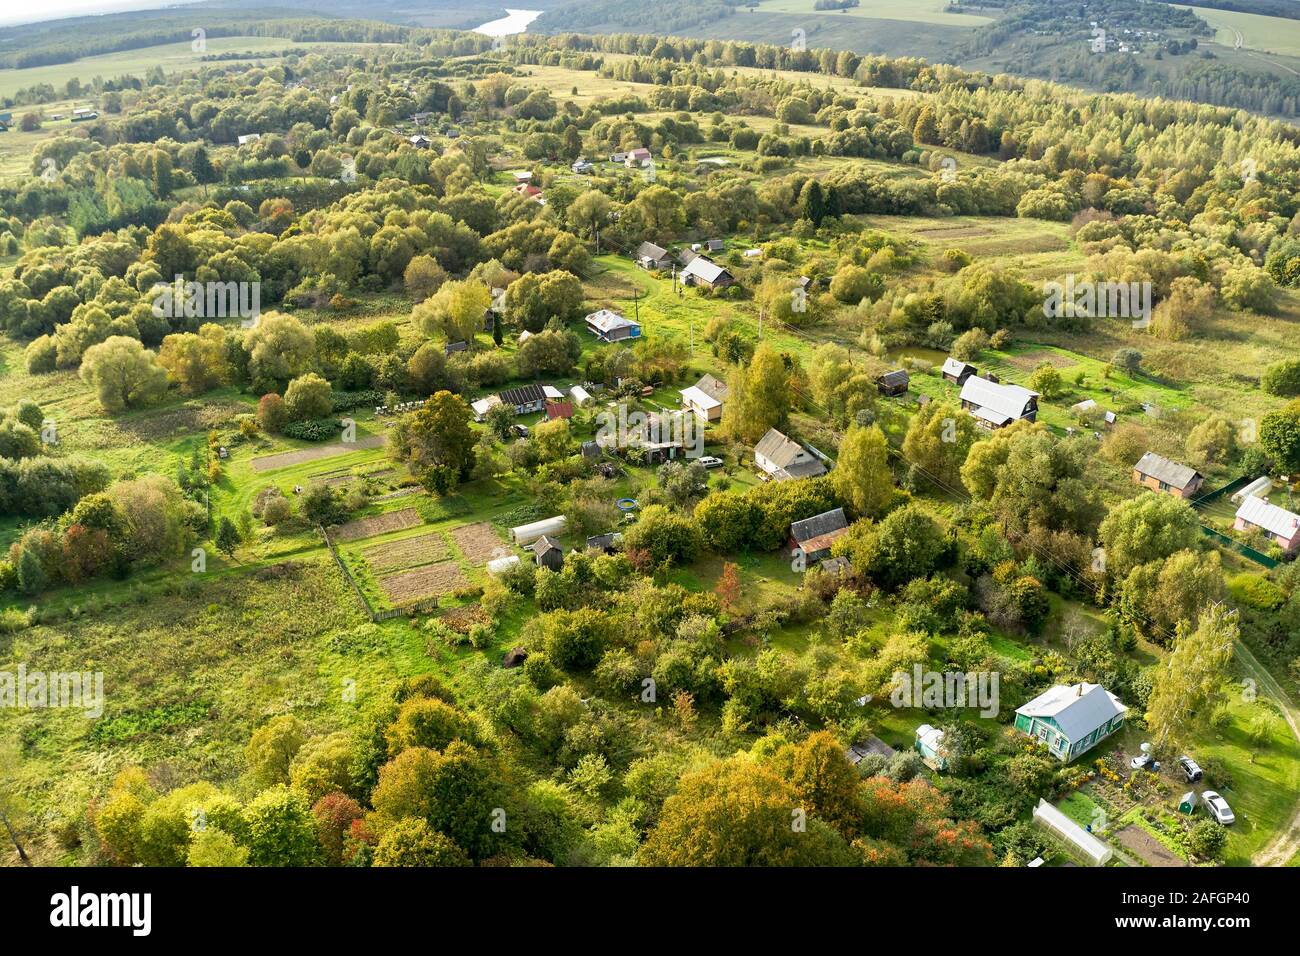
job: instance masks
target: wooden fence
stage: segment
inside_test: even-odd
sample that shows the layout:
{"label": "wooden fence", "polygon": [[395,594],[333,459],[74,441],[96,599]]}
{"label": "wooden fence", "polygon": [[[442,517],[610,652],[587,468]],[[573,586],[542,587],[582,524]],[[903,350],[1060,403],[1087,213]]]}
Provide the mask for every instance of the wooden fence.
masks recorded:
{"label": "wooden fence", "polygon": [[376,611],[339,553],[327,530],[322,526],[317,527],[337,566],[361,602],[371,621],[375,623],[399,617],[410,617],[415,615],[432,613],[439,605],[438,596],[429,597],[398,608]]}

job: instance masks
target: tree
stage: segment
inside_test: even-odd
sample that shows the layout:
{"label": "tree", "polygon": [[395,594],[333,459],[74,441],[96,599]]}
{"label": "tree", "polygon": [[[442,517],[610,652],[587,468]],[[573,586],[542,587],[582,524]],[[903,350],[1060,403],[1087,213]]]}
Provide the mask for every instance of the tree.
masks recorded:
{"label": "tree", "polygon": [[220,519],[214,541],[219,551],[225,554],[228,558],[232,558],[241,541],[239,531],[229,517],[223,515]]}
{"label": "tree", "polygon": [[1156,642],[1167,645],[1173,638],[1180,623],[1195,621],[1205,607],[1224,600],[1226,592],[1218,551],[1203,553],[1184,549],[1161,561],[1156,561],[1134,568],[1124,580],[1118,594],[1120,608],[1128,619],[1141,628]]}
{"label": "tree", "polygon": [[913,579],[927,575],[935,568],[945,548],[945,540],[937,523],[917,505],[908,505],[892,512],[879,523],[868,537],[868,545],[864,553],[849,551],[853,565],[865,571],[885,587],[892,589]]}
{"label": "tree", "polygon": [[1202,818],[1195,823],[1187,835],[1187,849],[1196,858],[1206,861],[1218,860],[1227,842],[1228,830],[1212,818]]}
{"label": "tree", "polygon": [[718,492],[707,495],[694,509],[694,519],[701,532],[704,544],[720,553],[733,553],[750,544],[761,518],[759,510],[748,495],[725,492]]}
{"label": "tree", "polygon": [[278,434],[291,418],[283,397],[275,393],[269,393],[262,396],[259,402],[256,415],[258,424],[264,431],[273,434]]}
{"label": "tree", "polygon": [[437,291],[447,279],[447,273],[432,255],[420,255],[412,258],[404,271],[404,284],[408,293],[417,302],[422,302]]}
{"label": "tree", "polygon": [[1262,418],[1259,428],[1259,444],[1269,456],[1273,458],[1279,468],[1289,473],[1300,471],[1300,399],[1295,399],[1281,409],[1268,413]]}
{"label": "tree", "polygon": [[404,818],[423,818],[434,831],[442,833],[476,860],[490,856],[501,839],[491,829],[494,810],[503,807],[504,796],[498,775],[488,758],[466,743],[458,740],[452,742],[441,752],[419,747],[405,749],[381,768],[372,799],[377,821],[384,831]]}
{"label": "tree", "polygon": [[1191,739],[1199,729],[1207,725],[1211,714],[1223,696],[1223,686],[1231,678],[1229,667],[1233,653],[1233,646],[1239,636],[1237,612],[1218,602],[1203,611],[1194,627],[1186,623],[1180,624],[1172,650],[1156,668],[1146,714],[1146,722],[1158,747],[1173,747]]}
{"label": "tree", "polygon": [[470,341],[482,327],[484,315],[491,304],[491,294],[485,285],[475,280],[447,281],[429,297],[416,306],[412,313],[412,319],[424,333],[431,336],[440,335],[449,342]]}
{"label": "tree", "polygon": [[728,400],[724,407],[722,427],[731,438],[751,444],[757,442],[769,429],[784,427],[790,410],[790,376],[782,355],[764,341],[758,346],[749,365],[738,366],[728,378]]}
{"label": "tree", "polygon": [[683,775],[676,793],[664,802],[658,826],[649,833],[640,853],[641,863],[652,866],[788,866],[847,865],[852,858],[844,838],[803,804],[794,788],[769,767],[753,759],[740,757],[714,762],[703,769]]}
{"label": "tree", "polygon": [[193,834],[190,839],[185,864],[190,867],[242,867],[247,865],[250,851],[247,847],[240,846],[232,835],[213,827],[209,827]]}
{"label": "tree", "polygon": [[724,562],[723,569],[715,588],[715,592],[726,608],[734,608],[738,603],[740,596],[740,581],[738,567],[734,562]]}
{"label": "tree", "polygon": [[698,555],[701,543],[699,529],[691,517],[678,514],[661,505],[650,505],[643,509],[637,522],[624,533],[624,543],[627,550],[645,551],[656,564],[668,562],[690,563]]}
{"label": "tree", "polygon": [[256,325],[245,337],[244,348],[248,355],[248,373],[255,392],[282,391],[291,380],[311,370],[315,357],[315,340],[310,330],[296,318],[275,311],[261,315]]}
{"label": "tree", "polygon": [[1186,440],[1186,450],[1192,460],[1203,465],[1215,464],[1231,456],[1235,448],[1236,442],[1235,428],[1232,422],[1223,415],[1212,415],[1203,419],[1193,427]]}
{"label": "tree", "polygon": [[304,730],[300,722],[291,715],[283,715],[272,719],[254,731],[246,746],[245,755],[253,778],[262,787],[288,783],[290,766],[294,757],[305,742]]}
{"label": "tree", "polygon": [[155,354],[145,348],[138,340],[124,336],[112,336],[103,342],[87,349],[82,358],[80,373],[82,380],[94,388],[101,405],[109,414],[117,414],[131,408],[142,407],[159,401],[165,395],[167,387],[167,372],[157,363]]}
{"label": "tree", "polygon": [[246,807],[244,815],[248,834],[248,862],[254,866],[302,867],[316,864],[320,851],[310,810],[300,796],[283,786],[276,786],[261,793]]}
{"label": "tree", "polygon": [[467,855],[454,842],[444,835],[433,830],[427,821],[421,818],[407,818],[396,823],[383,834],[375,850],[373,865],[379,867],[467,867],[472,865]]}
{"label": "tree", "polygon": [[1183,500],[1168,495],[1140,494],[1117,504],[1102,522],[1098,533],[1104,551],[1106,571],[1121,580],[1136,566],[1165,559],[1177,552],[1197,548],[1201,539],[1200,522],[1194,510]]}
{"label": "tree", "polygon": [[199,333],[179,333],[166,336],[163,340],[158,355],[158,363],[167,370],[169,379],[178,385],[186,395],[197,395],[219,386],[227,375],[224,350],[225,330],[214,322],[204,325]]}
{"label": "tree", "polygon": [[449,491],[455,484],[468,478],[474,463],[476,436],[471,426],[473,412],[464,400],[448,391],[439,391],[432,396],[421,409],[400,419],[390,432],[389,443],[390,454],[398,460],[407,462],[422,481],[431,481],[439,494]]}
{"label": "tree", "polygon": [[854,426],[849,429],[840,444],[838,460],[830,475],[832,485],[837,495],[859,516],[875,518],[884,513],[894,496],[893,476],[889,466],[887,440],[879,427],[873,425],[868,427]]}
{"label": "tree", "polygon": [[1269,394],[1284,397],[1292,397],[1300,395],[1300,359],[1284,359],[1268,366],[1262,375],[1260,381],[1261,389]]}
{"label": "tree", "polygon": [[23,594],[30,595],[37,594],[46,587],[48,577],[42,565],[38,555],[32,548],[24,548],[17,563],[17,581],[19,589]]}
{"label": "tree", "polygon": [[666,463],[658,469],[657,478],[659,486],[674,506],[684,509],[690,509],[707,494],[708,472],[698,460],[675,460]]}
{"label": "tree", "polygon": [[902,444],[902,457],[925,477],[945,488],[955,488],[961,483],[961,469],[972,447],[983,435],[974,418],[951,404],[935,401],[922,405],[912,417]]}
{"label": "tree", "polygon": [[1044,398],[1050,400],[1059,395],[1062,389],[1062,379],[1059,371],[1050,362],[1039,365],[1030,378],[1028,384],[1029,389],[1037,392]]}
{"label": "tree", "polygon": [[329,416],[333,409],[332,390],[329,382],[315,372],[309,372],[294,379],[290,382],[284,396],[284,405],[289,418],[294,421],[322,419]]}

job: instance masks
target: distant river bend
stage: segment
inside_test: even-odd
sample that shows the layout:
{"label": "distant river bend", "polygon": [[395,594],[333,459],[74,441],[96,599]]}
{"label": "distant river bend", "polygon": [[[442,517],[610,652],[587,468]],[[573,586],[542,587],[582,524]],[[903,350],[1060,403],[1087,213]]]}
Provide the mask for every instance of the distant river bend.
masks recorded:
{"label": "distant river bend", "polygon": [[543,11],[506,9],[508,16],[487,22],[475,28],[474,32],[494,37],[502,37],[526,32],[529,25],[541,15]]}

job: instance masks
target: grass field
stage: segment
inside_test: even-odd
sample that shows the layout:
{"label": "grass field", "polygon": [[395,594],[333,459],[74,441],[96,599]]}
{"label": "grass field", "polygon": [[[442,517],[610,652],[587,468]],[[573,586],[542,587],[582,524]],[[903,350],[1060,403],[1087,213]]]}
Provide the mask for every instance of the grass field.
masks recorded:
{"label": "grass field", "polygon": [[1226,46],[1233,47],[1239,44],[1245,48],[1291,56],[1300,56],[1300,20],[1194,6],[1183,8],[1190,9],[1217,30],[1216,41]]}
{"label": "grass field", "polygon": [[[193,51],[189,41],[143,48],[85,58],[67,63],[13,70],[0,70],[0,96],[13,95],[18,89],[48,82],[60,90],[70,78],[79,78],[84,84],[96,77],[113,78],[126,75],[140,76],[157,66],[170,73],[198,68],[204,65],[203,56],[247,52],[251,54],[249,61],[271,56],[286,49],[344,50],[355,48],[360,44],[336,42],[301,42],[279,38],[250,36],[246,37],[222,37],[208,40],[206,54]],[[210,64],[216,66],[240,60],[234,59]]]}
{"label": "grass field", "polygon": [[946,12],[946,0],[863,0],[860,6],[842,11],[814,9],[814,0],[761,0],[759,10],[822,17],[850,17],[866,19],[907,21],[930,24],[973,28],[992,22],[991,18],[969,14]]}

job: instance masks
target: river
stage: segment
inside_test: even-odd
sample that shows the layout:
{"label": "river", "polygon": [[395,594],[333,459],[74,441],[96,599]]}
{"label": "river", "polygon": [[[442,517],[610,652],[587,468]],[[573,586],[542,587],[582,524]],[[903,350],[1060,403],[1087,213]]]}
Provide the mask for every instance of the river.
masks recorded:
{"label": "river", "polygon": [[526,32],[528,26],[541,15],[543,11],[505,9],[508,16],[487,22],[475,28],[474,32],[495,37],[502,37]]}

